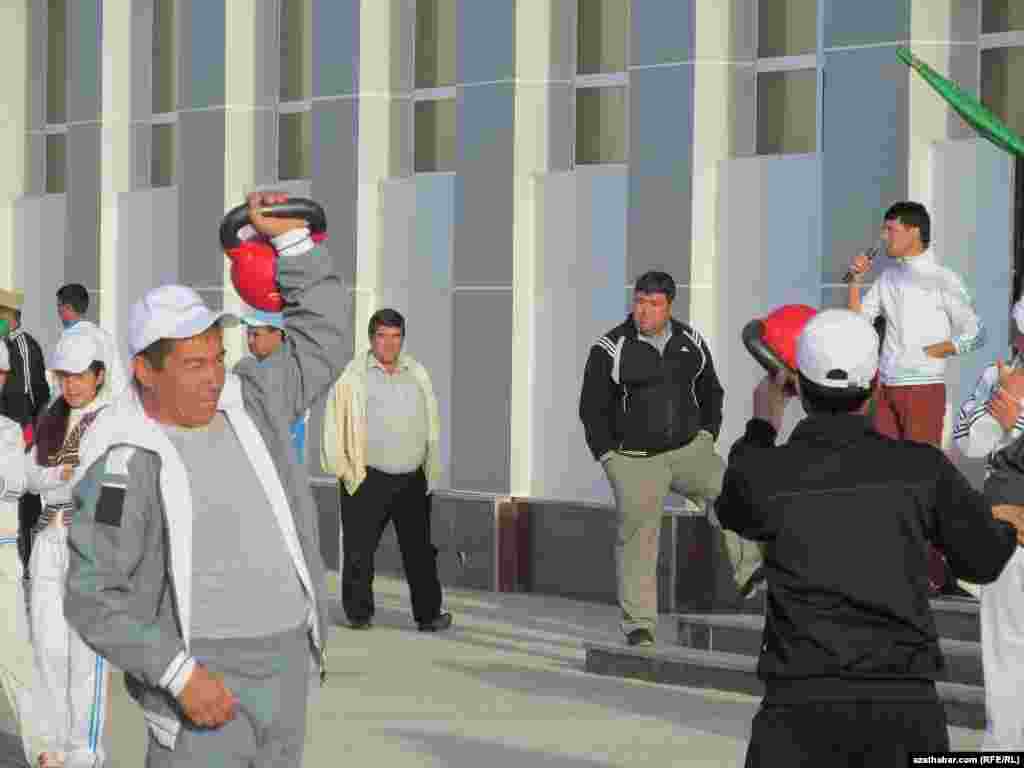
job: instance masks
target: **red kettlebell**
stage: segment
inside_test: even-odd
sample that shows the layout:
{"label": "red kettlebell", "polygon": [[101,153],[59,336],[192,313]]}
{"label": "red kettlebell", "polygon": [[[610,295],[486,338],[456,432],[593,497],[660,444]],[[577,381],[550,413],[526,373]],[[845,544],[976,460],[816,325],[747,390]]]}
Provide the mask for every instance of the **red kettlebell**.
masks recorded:
{"label": "red kettlebell", "polygon": [[781,368],[795,374],[797,368],[796,357],[797,339],[807,323],[818,311],[812,307],[801,304],[782,305],[763,319],[755,319],[746,324],[742,332],[742,340],[747,349],[769,374],[775,375]]}
{"label": "red kettlebell", "polygon": [[[231,280],[236,290],[245,302],[254,308],[270,312],[280,312],[284,304],[276,278],[276,252],[267,239],[259,238],[242,241],[238,234],[243,227],[250,224],[248,204],[241,204],[225,214],[220,227],[220,239],[223,250],[231,261]],[[302,218],[308,223],[313,241],[320,243],[326,239],[326,217],[323,209],[317,202],[304,198],[291,198],[285,202],[266,206],[263,210],[264,215],[282,218]]]}

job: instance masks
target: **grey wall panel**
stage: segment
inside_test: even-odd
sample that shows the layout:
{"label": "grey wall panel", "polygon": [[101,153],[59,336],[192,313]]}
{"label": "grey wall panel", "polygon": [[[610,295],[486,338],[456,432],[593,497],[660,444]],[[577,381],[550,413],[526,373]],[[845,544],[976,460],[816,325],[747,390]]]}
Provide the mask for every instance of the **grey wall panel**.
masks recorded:
{"label": "grey wall panel", "polygon": [[827,83],[824,106],[825,114],[823,209],[824,213],[823,282],[839,282],[853,256],[876,239],[884,209],[894,201],[904,199],[907,193],[909,69],[895,57],[895,47],[884,47],[830,52],[826,54]]}
{"label": "grey wall panel", "polygon": [[983,349],[951,359],[946,375],[948,416],[954,418],[962,402],[973,390],[984,368],[998,357],[1006,358],[1009,341],[1009,308],[1016,297],[1012,297],[1013,241],[1014,228],[1011,205],[1013,198],[1013,159],[987,141],[972,139],[937,143],[933,153],[933,240],[936,259],[961,276],[986,329],[987,341]]}
{"label": "grey wall panel", "polygon": [[102,0],[76,0],[68,4],[68,69],[67,112],[69,121],[90,121],[99,119],[101,98],[101,82]]}
{"label": "grey wall panel", "polygon": [[834,47],[873,44],[908,40],[910,33],[911,0],[859,0],[855,3],[848,0],[819,0],[825,4],[825,47]]}
{"label": "grey wall panel", "polygon": [[746,157],[756,153],[756,106],[757,102],[756,91],[756,69],[752,66],[733,66],[732,71],[731,86],[733,90],[729,100],[731,134],[730,138],[731,150],[730,155],[736,157]]}
{"label": "grey wall panel", "polygon": [[255,31],[257,56],[255,64],[256,68],[252,74],[255,79],[255,102],[257,106],[271,106],[277,104],[280,90],[280,12],[278,0],[255,0]]}
{"label": "grey wall panel", "polygon": [[53,347],[59,337],[60,327],[55,312],[54,293],[63,279],[65,256],[67,220],[65,195],[23,198],[14,203],[12,219],[14,234],[13,286],[24,291],[25,301],[22,311],[22,325],[43,345],[44,353]]}
{"label": "grey wall panel", "polygon": [[[979,70],[979,51],[974,45],[951,45],[946,48],[946,61],[941,69],[945,75],[953,79],[963,88],[975,94],[980,93]],[[974,130],[961,118],[952,109],[948,109],[947,126],[948,135],[952,138],[970,138],[976,135]],[[939,98],[936,94],[931,93],[930,97]]]}
{"label": "grey wall panel", "polygon": [[649,269],[662,269],[673,275],[677,282],[689,282],[692,207],[693,65],[682,65],[631,72],[629,132],[630,147],[628,275],[634,277]]}
{"label": "grey wall panel", "polygon": [[462,83],[490,82],[513,78],[515,70],[515,0],[459,0],[457,15],[457,82]]}
{"label": "grey wall panel", "polygon": [[549,118],[547,122],[548,138],[548,148],[547,165],[549,171],[562,171],[570,169],[573,164],[573,134],[574,120],[573,113],[574,105],[572,84],[553,84],[548,86]]}
{"label": "grey wall panel", "polygon": [[356,93],[358,86],[359,33],[360,25],[360,0],[313,0],[313,91],[315,96],[330,96]]}
{"label": "grey wall panel", "polygon": [[312,109],[313,131],[313,154],[311,195],[324,206],[328,219],[330,253],[336,268],[348,285],[354,285],[356,270],[356,247],[358,168],[357,122],[358,101],[350,99],[335,101],[315,102]]}
{"label": "grey wall panel", "polygon": [[662,64],[686,61],[694,58],[695,44],[695,19],[694,0],[676,0],[667,3],[662,0],[632,0],[631,17],[630,64],[634,66]]}
{"label": "grey wall panel", "polygon": [[[427,174],[405,180],[386,182],[383,187],[383,217],[390,224],[384,229],[379,306],[395,308],[404,315],[407,323],[405,349],[428,369],[439,405],[441,426],[440,453],[444,470],[440,487],[450,487],[449,474],[451,436],[453,328],[452,323],[452,261],[454,178],[450,175]],[[360,335],[361,348],[365,348],[364,336]]]}
{"label": "grey wall panel", "polygon": [[184,108],[201,108],[225,104],[225,0],[179,0],[176,8],[178,17],[179,79],[179,105]]}
{"label": "grey wall panel", "polygon": [[[709,340],[717,374],[726,391],[723,423],[718,443],[725,451],[743,433],[750,414],[751,393],[764,372],[739,342],[743,325],[783,304],[800,303],[816,306],[821,295],[820,258],[817,245],[817,202],[816,161],[814,154],[734,159],[721,164],[718,233],[719,240],[718,271],[714,288],[715,331]],[[802,414],[800,407],[789,406],[782,429],[785,436]]]}
{"label": "grey wall panel", "polygon": [[514,183],[514,86],[509,83],[458,89],[457,128],[459,149],[457,163],[454,276],[457,285],[512,285],[512,272]]}
{"label": "grey wall panel", "polygon": [[99,224],[100,162],[101,142],[99,125],[73,125],[67,131],[67,164],[68,257],[65,266],[65,278],[67,282],[78,282],[90,289],[99,289]]}
{"label": "grey wall panel", "polygon": [[28,46],[28,104],[27,125],[28,129],[41,129],[45,123],[46,105],[45,86],[46,82],[47,46],[42,42],[47,40],[46,29],[46,3],[33,2],[28,4],[29,11],[30,39],[33,43]]}
{"label": "grey wall panel", "polygon": [[187,284],[212,290],[223,285],[224,257],[220,249],[218,237],[219,225],[224,212],[225,113],[221,110],[180,113],[178,121],[179,146],[188,147],[188,151],[179,153],[176,160],[177,188],[179,195],[180,279]]}
{"label": "grey wall panel", "polygon": [[118,195],[118,234],[117,315],[120,327],[107,329],[118,339],[123,359],[129,360],[127,345],[127,323],[131,306],[153,287],[179,282],[178,246],[179,240],[178,212],[179,204],[177,190],[173,188],[139,190]]}
{"label": "grey wall panel", "polygon": [[451,483],[455,489],[507,494],[509,487],[510,457],[510,398],[512,321],[512,291],[457,291],[454,297],[454,315],[452,392]]}
{"label": "grey wall panel", "polygon": [[46,135],[36,133],[26,135],[24,147],[27,154],[25,166],[26,180],[26,194],[34,196],[44,194],[45,188],[45,155]]}
{"label": "grey wall panel", "polygon": [[551,64],[550,76],[552,80],[570,80],[576,73],[576,62],[573,56],[576,46],[576,8],[578,0],[551,0],[551,34],[549,42],[549,52]]}
{"label": "grey wall panel", "polygon": [[132,49],[131,116],[133,120],[148,119],[152,113],[152,70],[153,60],[152,41],[154,33],[154,0],[135,0],[132,11],[131,26],[132,41],[150,41],[149,45],[133,45]]}
{"label": "grey wall panel", "polygon": [[257,185],[269,185],[277,179],[278,165],[276,161],[278,153],[277,138],[277,112],[272,109],[257,109],[253,115],[254,129],[254,180]]}
{"label": "grey wall panel", "polygon": [[618,168],[546,175],[538,179],[536,203],[538,252],[536,271],[537,299],[536,303],[532,395],[531,494],[538,498],[611,503],[611,493],[603,471],[590,453],[578,414],[580,388],[587,356],[596,339],[622,321],[625,315],[627,186],[626,169]]}

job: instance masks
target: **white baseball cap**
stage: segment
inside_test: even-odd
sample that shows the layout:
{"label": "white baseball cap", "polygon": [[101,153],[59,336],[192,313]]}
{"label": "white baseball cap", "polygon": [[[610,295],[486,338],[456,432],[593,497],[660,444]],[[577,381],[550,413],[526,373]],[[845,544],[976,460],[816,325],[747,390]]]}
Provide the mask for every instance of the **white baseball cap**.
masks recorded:
{"label": "white baseball cap", "polygon": [[132,306],[129,315],[129,351],[131,356],[135,356],[160,339],[185,339],[201,334],[219,321],[226,326],[237,326],[238,318],[235,314],[209,309],[197,291],[187,286],[171,284],[154,288]]}
{"label": "white baseball cap", "polygon": [[848,388],[868,389],[877,372],[879,353],[879,338],[873,326],[860,314],[844,309],[829,309],[818,313],[808,321],[798,339],[796,355],[797,368],[808,380],[823,387],[838,389]]}
{"label": "white baseball cap", "polygon": [[102,348],[92,334],[69,332],[63,334],[49,358],[48,365],[50,370],[73,374],[81,373],[88,369],[94,361],[105,362]]}

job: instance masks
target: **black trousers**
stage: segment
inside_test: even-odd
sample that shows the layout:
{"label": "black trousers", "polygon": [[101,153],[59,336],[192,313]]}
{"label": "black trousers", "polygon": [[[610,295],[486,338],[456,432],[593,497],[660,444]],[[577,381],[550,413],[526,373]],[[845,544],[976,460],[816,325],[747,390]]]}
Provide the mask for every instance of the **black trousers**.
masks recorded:
{"label": "black trousers", "polygon": [[24,494],[18,501],[18,528],[17,547],[23,566],[23,573],[27,576],[29,572],[29,564],[34,533],[33,529],[41,516],[42,508],[40,496],[35,494]]}
{"label": "black trousers", "polygon": [[908,752],[949,751],[948,730],[943,706],[937,697],[933,699],[896,700],[814,701],[795,703],[772,703],[766,698],[754,718],[745,764],[746,768],[760,768],[838,766],[845,768],[900,768],[906,765]]}
{"label": "black trousers", "polygon": [[430,499],[423,470],[401,475],[389,474],[367,467],[367,475],[353,496],[347,493],[344,484],[340,482],[343,556],[341,593],[344,610],[349,620],[355,622],[367,620],[373,616],[375,608],[372,588],[375,554],[384,530],[390,521],[394,524],[411,598],[414,620],[418,623],[433,621],[440,613],[442,596],[437,571],[437,549],[432,543],[430,529]]}

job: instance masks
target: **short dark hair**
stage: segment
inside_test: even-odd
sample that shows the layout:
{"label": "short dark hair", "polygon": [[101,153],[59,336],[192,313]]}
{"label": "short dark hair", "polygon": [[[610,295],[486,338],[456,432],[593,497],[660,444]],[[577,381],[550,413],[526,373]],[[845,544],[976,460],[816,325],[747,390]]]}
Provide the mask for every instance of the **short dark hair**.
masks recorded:
{"label": "short dark hair", "polygon": [[669,303],[674,300],[676,293],[676,285],[672,276],[667,273],[660,271],[648,271],[643,274],[636,280],[634,288],[634,293],[640,292],[648,294],[659,293],[665,294]]}
{"label": "short dark hair", "polygon": [[400,329],[403,338],[405,334],[405,320],[401,313],[396,310],[389,308],[384,308],[375,312],[370,319],[368,329],[368,335],[372,338],[376,333],[379,327],[383,326]]}
{"label": "short dark hair", "polygon": [[890,206],[884,216],[884,221],[899,220],[905,227],[913,227],[919,230],[922,244],[927,247],[930,243],[930,216],[925,206],[921,203],[910,201],[901,201]]}
{"label": "short dark hair", "polygon": [[63,286],[56,292],[56,296],[60,304],[64,304],[70,306],[73,310],[79,314],[84,314],[88,309],[90,301],[89,295],[87,290],[83,285],[76,283],[71,283]]}
{"label": "short dark hair", "polygon": [[801,397],[806,411],[810,413],[842,414],[857,412],[872,396],[872,388],[861,389],[835,388],[824,387],[811,381],[803,373],[798,372]]}

